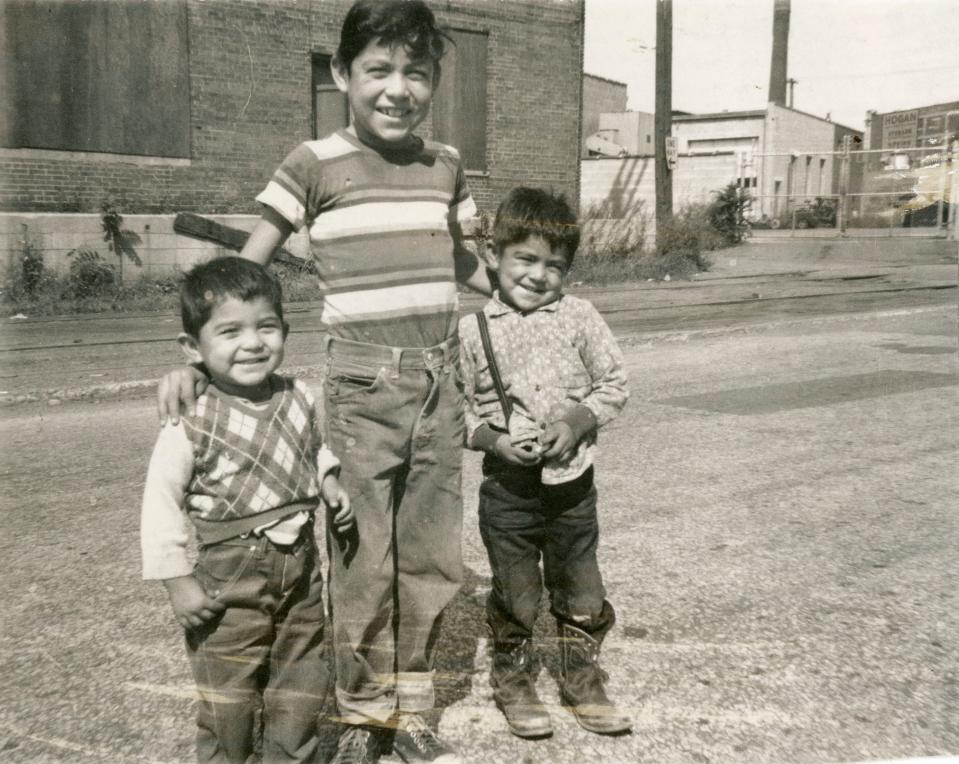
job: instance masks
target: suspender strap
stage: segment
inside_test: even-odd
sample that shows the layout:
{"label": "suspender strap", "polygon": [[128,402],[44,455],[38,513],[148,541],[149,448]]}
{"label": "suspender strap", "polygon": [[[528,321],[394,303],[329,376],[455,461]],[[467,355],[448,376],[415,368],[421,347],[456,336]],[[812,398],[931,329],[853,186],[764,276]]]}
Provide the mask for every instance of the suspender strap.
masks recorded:
{"label": "suspender strap", "polygon": [[507,429],[512,411],[512,407],[505,390],[495,359],[485,314],[480,310],[476,316],[481,339],[489,368],[505,418]]}

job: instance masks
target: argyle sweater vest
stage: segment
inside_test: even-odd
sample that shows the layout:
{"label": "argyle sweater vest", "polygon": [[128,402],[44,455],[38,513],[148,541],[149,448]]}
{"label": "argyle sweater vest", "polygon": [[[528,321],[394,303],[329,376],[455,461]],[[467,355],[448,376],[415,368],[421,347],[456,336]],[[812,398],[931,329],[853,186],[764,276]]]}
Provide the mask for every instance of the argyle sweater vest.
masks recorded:
{"label": "argyle sweater vest", "polygon": [[270,379],[273,393],[266,406],[254,407],[247,402],[222,392],[211,385],[198,401],[196,415],[182,419],[194,453],[194,473],[187,489],[184,505],[202,543],[213,543],[235,537],[303,510],[313,510],[318,503],[319,492],[316,461],[319,438],[312,395],[303,382],[273,375]]}

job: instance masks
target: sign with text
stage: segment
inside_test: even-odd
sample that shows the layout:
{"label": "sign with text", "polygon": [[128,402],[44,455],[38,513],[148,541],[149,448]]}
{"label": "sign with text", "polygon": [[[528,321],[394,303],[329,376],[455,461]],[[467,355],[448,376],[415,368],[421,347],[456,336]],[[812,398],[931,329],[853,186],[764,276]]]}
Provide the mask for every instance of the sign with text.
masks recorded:
{"label": "sign with text", "polygon": [[882,148],[889,149],[909,148],[916,146],[917,134],[918,110],[905,111],[887,114],[883,116],[882,131]]}
{"label": "sign with text", "polygon": [[668,169],[673,170],[677,164],[678,152],[676,138],[672,136],[666,136],[665,141],[665,156]]}

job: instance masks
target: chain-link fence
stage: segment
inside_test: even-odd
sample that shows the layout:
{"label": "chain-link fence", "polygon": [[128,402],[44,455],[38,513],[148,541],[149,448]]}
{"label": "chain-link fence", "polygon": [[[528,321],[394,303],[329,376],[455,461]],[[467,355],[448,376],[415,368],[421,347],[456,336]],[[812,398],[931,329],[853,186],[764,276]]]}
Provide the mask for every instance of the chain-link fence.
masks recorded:
{"label": "chain-link fence", "polygon": [[836,235],[877,235],[900,236],[922,234],[956,237],[956,210],[959,199],[959,141],[947,147],[944,140],[937,145],[891,149],[853,150],[851,141],[846,139],[840,152],[796,152],[740,153],[737,165],[737,185],[749,192],[752,199],[749,221],[754,230],[818,230]]}

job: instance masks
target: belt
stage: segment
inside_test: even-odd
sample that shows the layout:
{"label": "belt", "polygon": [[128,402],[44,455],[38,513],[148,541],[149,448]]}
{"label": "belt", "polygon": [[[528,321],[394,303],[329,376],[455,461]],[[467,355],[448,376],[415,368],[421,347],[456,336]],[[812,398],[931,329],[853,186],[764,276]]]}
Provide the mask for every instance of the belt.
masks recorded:
{"label": "belt", "polygon": [[436,345],[428,347],[394,347],[338,338],[327,334],[324,339],[324,351],[329,359],[341,359],[372,366],[387,366],[397,370],[422,370],[433,369],[457,362],[459,357],[459,345],[458,338],[454,336]]}

